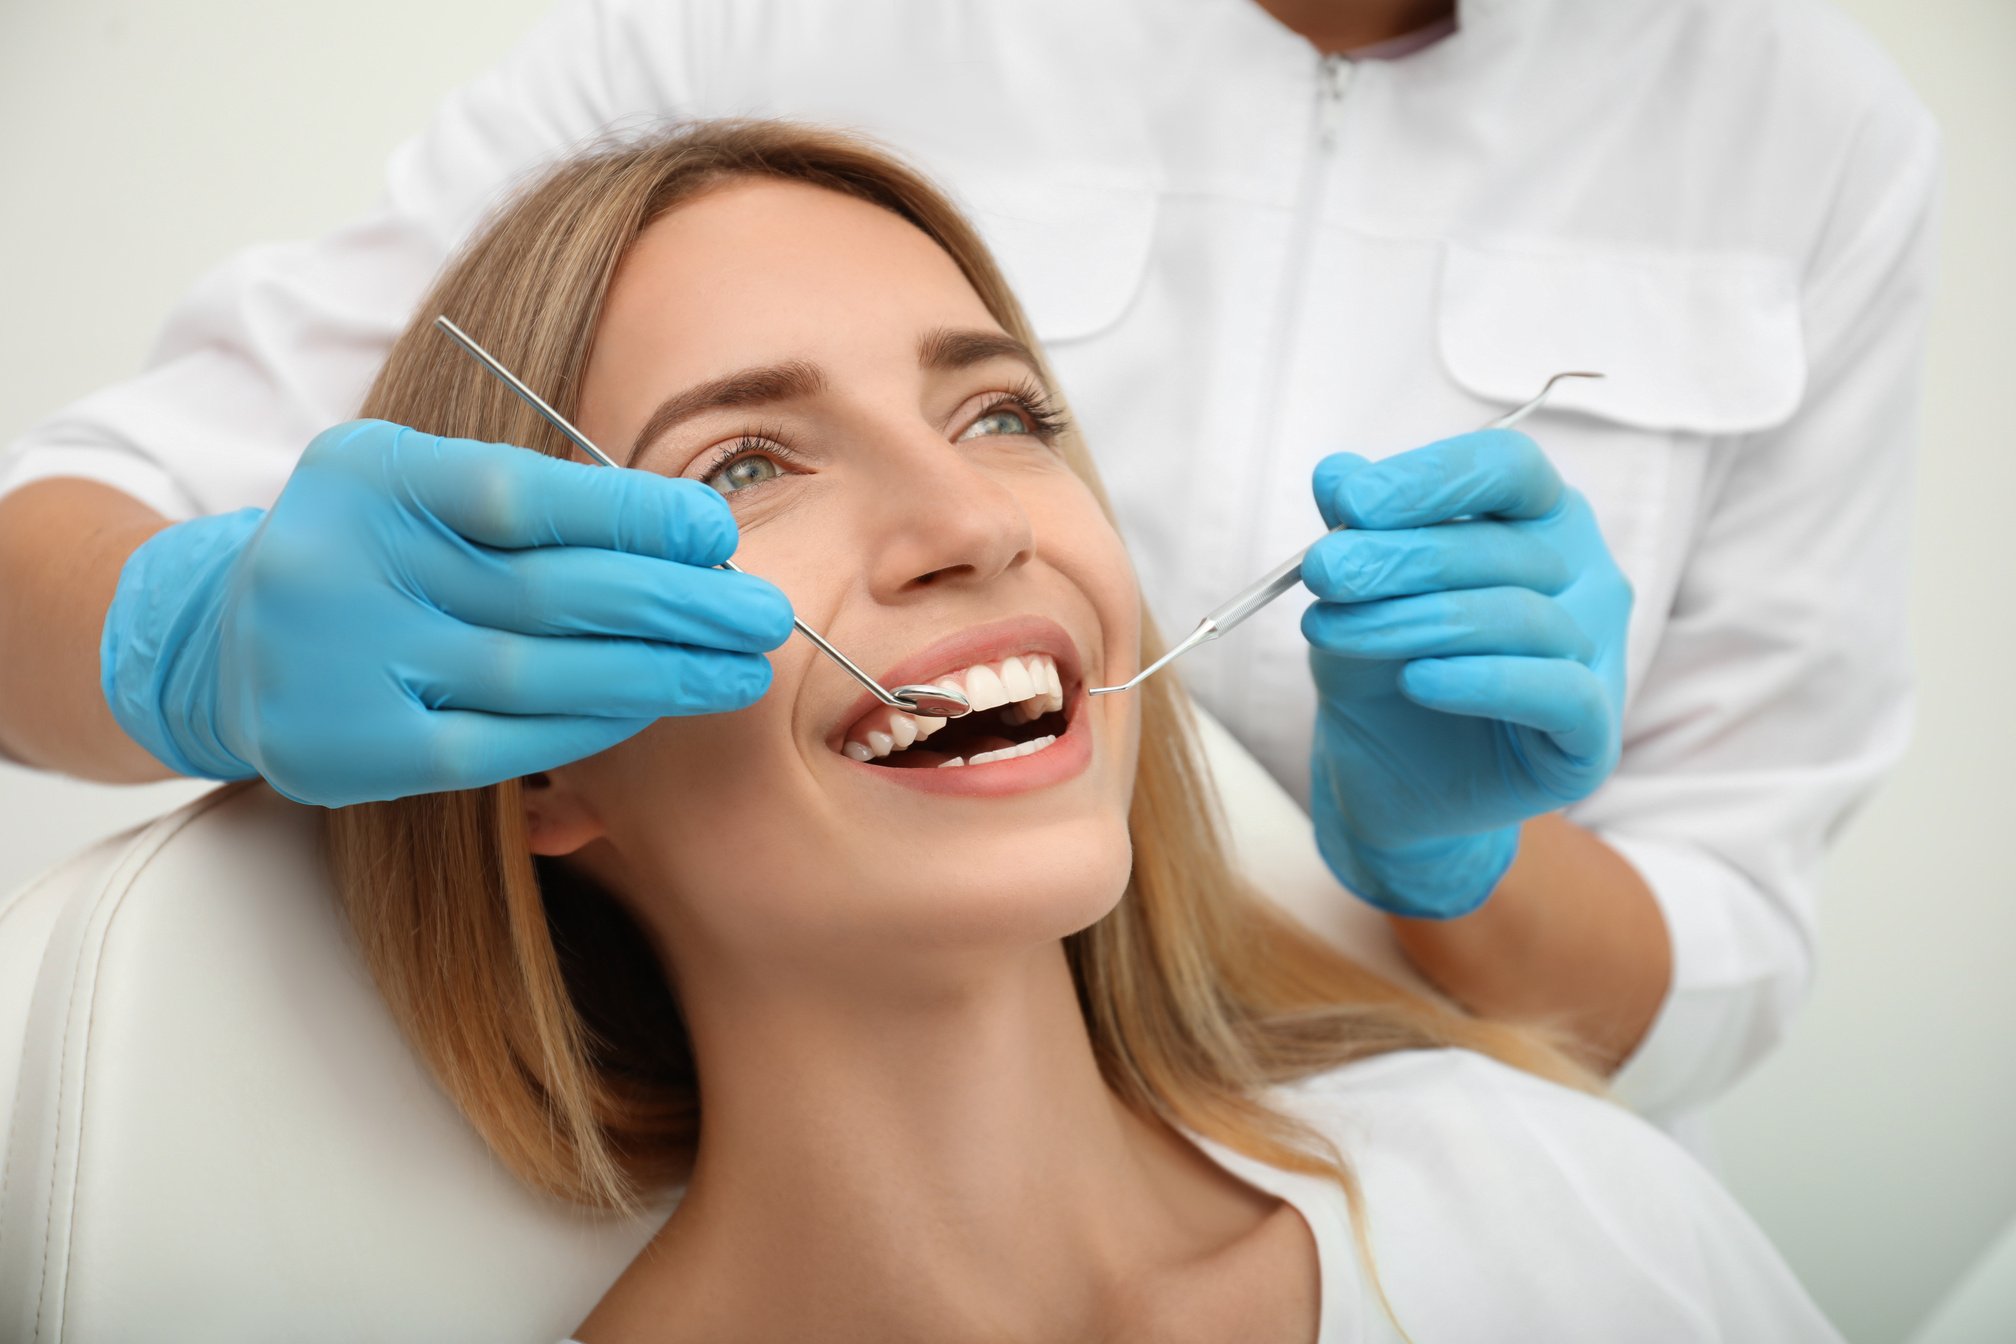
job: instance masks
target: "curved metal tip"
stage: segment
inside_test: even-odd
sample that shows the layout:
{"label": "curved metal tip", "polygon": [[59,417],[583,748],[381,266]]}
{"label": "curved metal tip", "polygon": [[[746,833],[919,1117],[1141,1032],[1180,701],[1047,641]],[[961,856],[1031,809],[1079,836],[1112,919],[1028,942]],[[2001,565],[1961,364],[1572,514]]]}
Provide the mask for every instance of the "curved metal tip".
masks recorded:
{"label": "curved metal tip", "polygon": [[1575,378],[1592,379],[1603,379],[1605,374],[1593,371],[1565,371],[1553,374],[1533,397],[1509,413],[1490,422],[1486,429],[1511,428],[1539,409],[1548,399],[1555,386],[1562,380]]}
{"label": "curved metal tip", "polygon": [[1087,688],[1087,695],[1102,695],[1132,690],[1153,675],[1199,644],[1216,637],[1222,630],[1214,616],[1206,616],[1190,634],[1126,682],[1108,687]]}

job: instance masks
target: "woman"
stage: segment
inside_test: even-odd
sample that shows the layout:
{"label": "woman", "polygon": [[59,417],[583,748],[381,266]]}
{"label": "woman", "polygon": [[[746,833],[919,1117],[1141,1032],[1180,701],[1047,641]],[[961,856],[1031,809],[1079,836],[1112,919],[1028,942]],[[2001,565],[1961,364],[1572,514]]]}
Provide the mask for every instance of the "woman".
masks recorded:
{"label": "woman", "polygon": [[[929,184],[862,143],[781,123],[712,123],[599,151],[565,165],[512,203],[446,273],[400,340],[366,401],[365,414],[463,438],[571,449],[427,324],[448,312],[621,461],[720,493],[719,530],[683,543],[771,579],[810,622],[887,682],[958,679],[979,712],[951,723],[891,715],[798,640],[777,651],[769,692],[741,712],[669,719],[578,763],[482,789],[355,805],[329,814],[334,871],[373,972],[411,1039],[503,1162],[529,1186],[635,1215],[655,1191],[684,1182],[676,1213],[575,1332],[582,1344],[783,1338],[1277,1340],[1412,1339],[1833,1339],[1756,1229],[1675,1147],[1624,1112],[1574,1090],[1587,1075],[1539,1037],[1462,1017],[1369,976],[1243,890],[1224,856],[1174,680],[1094,701],[1083,688],[1125,678],[1157,644],[1085,453],[1013,298],[971,229]],[[454,450],[409,430],[415,456]]]}

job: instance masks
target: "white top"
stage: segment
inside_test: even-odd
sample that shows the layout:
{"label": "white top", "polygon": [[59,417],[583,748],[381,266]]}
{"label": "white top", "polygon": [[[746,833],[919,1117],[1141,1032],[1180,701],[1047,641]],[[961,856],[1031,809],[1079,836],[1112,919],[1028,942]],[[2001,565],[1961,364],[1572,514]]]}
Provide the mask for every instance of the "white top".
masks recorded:
{"label": "white top", "polygon": [[[1320,532],[1308,476],[1330,450],[1382,456],[1480,425],[1567,368],[1604,370],[1526,426],[1592,506],[1634,591],[1623,756],[1612,780],[1566,813],[1625,855],[1655,891],[1675,941],[1674,987],[1619,1091],[1649,1113],[1666,1116],[1715,1096],[1777,1040],[1809,979],[1822,845],[1902,751],[1909,718],[1902,561],[1937,147],[1929,117],[1875,47],[1817,0],[1466,0],[1455,33],[1396,59],[1327,62],[1250,0],[1033,0],[1010,7],[917,0],[569,0],[392,156],[382,206],[320,240],[247,250],[204,279],[172,315],[148,372],[55,413],[0,458],[0,490],[59,473],[106,480],[175,517],[270,503],[313,434],[348,417],[432,274],[504,188],[608,126],[671,116],[769,112],[851,124],[883,136],[953,186],[1004,260],[1094,445],[1155,611],[1173,633]],[[1285,785],[1305,800],[1314,694],[1292,599],[1184,661],[1190,686]]]}
{"label": "white top", "polygon": [[[1276,1096],[1336,1142],[1361,1179],[1374,1258],[1398,1319],[1416,1341],[1463,1344],[1542,1340],[1555,1344],[1708,1344],[1802,1344],[1840,1339],[1763,1235],[1715,1180],[1670,1139],[1617,1105],[1567,1090],[1467,1051],[1446,1050],[1383,1055],[1281,1088]],[[1321,1277],[1319,1344],[1397,1344],[1402,1339],[1382,1312],[1355,1247],[1344,1193],[1332,1180],[1279,1170],[1192,1134],[1199,1147],[1233,1174],[1292,1203],[1315,1234]]]}

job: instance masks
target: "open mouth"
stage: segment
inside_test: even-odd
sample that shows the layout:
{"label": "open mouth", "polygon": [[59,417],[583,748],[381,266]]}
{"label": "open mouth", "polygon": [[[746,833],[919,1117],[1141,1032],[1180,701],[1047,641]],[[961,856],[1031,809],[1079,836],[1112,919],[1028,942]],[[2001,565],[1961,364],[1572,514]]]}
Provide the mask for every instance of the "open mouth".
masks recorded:
{"label": "open mouth", "polygon": [[955,720],[916,715],[878,704],[848,727],[838,750],[854,760],[876,766],[901,769],[961,767],[1033,755],[1049,748],[1068,730],[1074,685],[1067,685],[1056,660],[1048,653],[1031,651],[932,677],[933,684],[963,692],[974,711]]}

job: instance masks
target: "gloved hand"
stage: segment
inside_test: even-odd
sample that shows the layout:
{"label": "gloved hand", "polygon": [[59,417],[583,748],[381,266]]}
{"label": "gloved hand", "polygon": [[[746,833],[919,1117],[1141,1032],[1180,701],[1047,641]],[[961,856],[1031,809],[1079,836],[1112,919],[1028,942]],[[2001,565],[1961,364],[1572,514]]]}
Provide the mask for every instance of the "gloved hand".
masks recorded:
{"label": "gloved hand", "polygon": [[100,642],[102,689],[118,723],[161,761],[184,775],[226,779],[260,775],[290,799],[329,806],[483,785],[577,760],[624,740],[658,717],[733,710],[757,701],[769,686],[768,651],[791,633],[791,605],[776,587],[757,577],[705,567],[731,556],[739,536],[727,501],[702,483],[557,459],[517,447],[437,436],[369,419],[332,427],[311,442],[272,508],[195,519],[161,530],[124,564]]}
{"label": "gloved hand", "polygon": [[1566,485],[1533,440],[1514,430],[1486,430],[1427,445],[1375,463],[1345,452],[1327,457],[1314,472],[1315,496],[1327,524],[1347,526],[1318,541],[1303,563],[1304,582],[1319,599],[1303,615],[1320,701],[1312,759],[1312,805],[1320,851],[1340,880],[1377,908],[1411,917],[1452,918],[1483,904],[1514,860],[1520,822],[1585,797],[1609,775],[1619,757],[1625,644],[1632,594],[1582,493]]}

